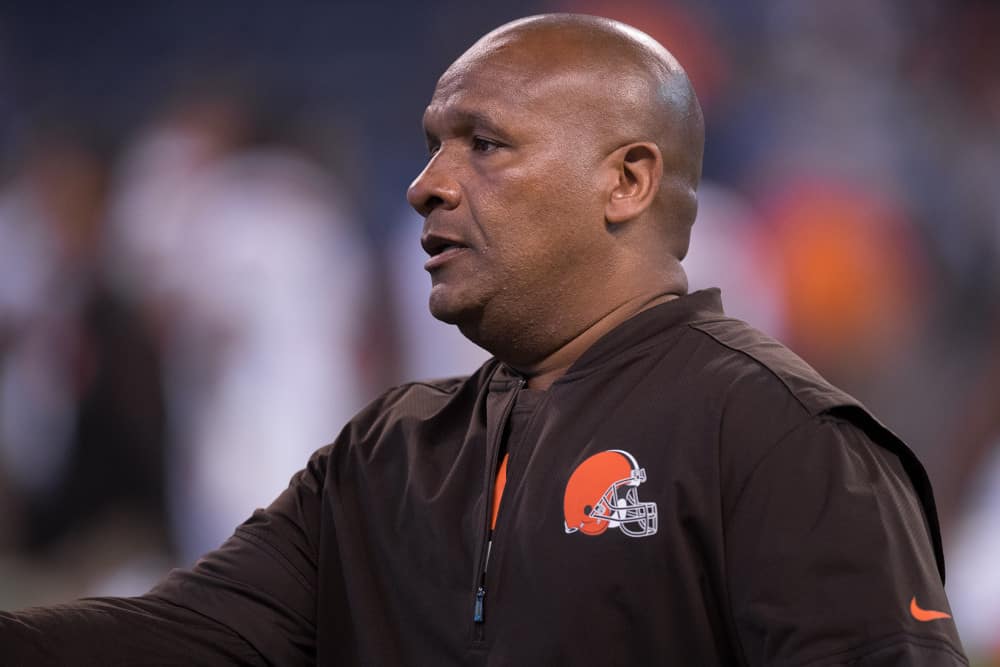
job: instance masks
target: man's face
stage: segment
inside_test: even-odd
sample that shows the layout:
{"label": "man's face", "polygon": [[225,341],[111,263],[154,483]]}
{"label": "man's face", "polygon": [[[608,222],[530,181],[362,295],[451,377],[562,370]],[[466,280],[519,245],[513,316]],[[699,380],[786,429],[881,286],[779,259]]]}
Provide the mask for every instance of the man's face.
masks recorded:
{"label": "man's face", "polygon": [[533,65],[501,53],[454,64],[440,80],[423,119],[430,155],[428,164],[407,191],[410,204],[426,218],[421,244],[431,256],[425,266],[432,278],[430,309],[436,318],[459,325],[477,343],[515,325],[531,326],[551,320],[581,297],[600,262],[598,237],[604,234],[603,204],[597,180],[601,155],[581,108],[578,82],[547,76]]}

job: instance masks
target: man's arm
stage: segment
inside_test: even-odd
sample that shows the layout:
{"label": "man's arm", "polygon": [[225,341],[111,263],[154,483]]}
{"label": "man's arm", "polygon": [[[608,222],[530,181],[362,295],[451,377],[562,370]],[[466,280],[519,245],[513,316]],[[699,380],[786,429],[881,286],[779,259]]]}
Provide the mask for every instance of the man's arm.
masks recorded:
{"label": "man's arm", "polygon": [[225,627],[193,611],[162,600],[145,596],[138,598],[94,598],[63,605],[27,609],[14,613],[0,612],[0,664],[16,667],[37,667],[73,665],[104,667],[131,665],[221,665],[228,664],[265,665],[260,656],[249,644]]}
{"label": "man's arm", "polygon": [[928,522],[913,487],[896,454],[874,443],[860,427],[828,414],[805,421],[785,436],[758,463],[727,509],[727,560],[731,606],[745,658],[750,665],[911,665],[916,666],[967,665],[937,567]]}
{"label": "man's arm", "polygon": [[294,477],[289,487],[265,510],[259,510],[218,549],[204,556],[191,570],[175,570],[146,595],[135,598],[93,598],[69,604],[10,613],[0,612],[0,665],[191,665],[198,664],[301,665],[314,663],[317,562],[322,489],[328,448],[314,454],[307,467]]}

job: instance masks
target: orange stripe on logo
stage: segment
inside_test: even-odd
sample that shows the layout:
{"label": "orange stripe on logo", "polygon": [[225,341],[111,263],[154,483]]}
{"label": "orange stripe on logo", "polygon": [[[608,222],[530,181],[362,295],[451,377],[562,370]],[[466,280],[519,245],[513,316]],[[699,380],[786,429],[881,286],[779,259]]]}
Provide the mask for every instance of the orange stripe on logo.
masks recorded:
{"label": "orange stripe on logo", "polygon": [[917,620],[923,622],[951,618],[951,615],[944,612],[933,610],[927,610],[922,608],[918,605],[914,596],[911,600],[910,605],[910,614]]}

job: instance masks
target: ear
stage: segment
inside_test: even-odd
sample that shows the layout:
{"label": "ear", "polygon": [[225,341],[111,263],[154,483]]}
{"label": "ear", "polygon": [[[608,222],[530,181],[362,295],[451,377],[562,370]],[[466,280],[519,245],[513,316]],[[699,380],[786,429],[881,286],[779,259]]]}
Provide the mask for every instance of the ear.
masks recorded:
{"label": "ear", "polygon": [[647,210],[654,201],[659,191],[663,168],[662,156],[659,147],[652,142],[631,143],[615,150],[608,158],[610,168],[614,171],[615,180],[606,202],[605,217],[608,223],[618,224],[634,219]]}

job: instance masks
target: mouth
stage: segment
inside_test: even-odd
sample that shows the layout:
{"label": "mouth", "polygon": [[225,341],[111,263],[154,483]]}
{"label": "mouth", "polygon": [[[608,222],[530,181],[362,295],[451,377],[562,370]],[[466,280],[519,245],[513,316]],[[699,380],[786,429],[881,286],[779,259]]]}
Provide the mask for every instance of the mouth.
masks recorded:
{"label": "mouth", "polygon": [[421,238],[421,245],[430,258],[424,265],[425,270],[429,271],[442,265],[451,259],[470,249],[467,245],[456,239],[432,234],[427,234]]}
{"label": "mouth", "polygon": [[467,246],[450,245],[434,253],[429,260],[425,263],[424,268],[427,271],[431,271],[441,266],[457,256],[461,255],[470,250]]}

